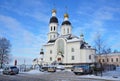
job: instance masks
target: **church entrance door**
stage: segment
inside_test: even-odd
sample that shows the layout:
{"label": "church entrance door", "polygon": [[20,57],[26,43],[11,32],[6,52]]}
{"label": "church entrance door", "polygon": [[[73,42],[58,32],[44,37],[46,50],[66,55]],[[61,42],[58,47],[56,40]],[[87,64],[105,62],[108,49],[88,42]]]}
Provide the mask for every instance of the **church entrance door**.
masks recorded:
{"label": "church entrance door", "polygon": [[56,59],[58,60],[59,63],[61,60],[61,58]]}

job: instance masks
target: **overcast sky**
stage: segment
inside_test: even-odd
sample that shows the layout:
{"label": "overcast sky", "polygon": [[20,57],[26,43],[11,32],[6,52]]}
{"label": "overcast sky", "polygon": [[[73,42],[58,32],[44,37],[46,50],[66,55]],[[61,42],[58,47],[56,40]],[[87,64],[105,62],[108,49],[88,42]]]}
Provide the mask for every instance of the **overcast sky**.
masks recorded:
{"label": "overcast sky", "polygon": [[12,47],[11,53],[14,58],[19,60],[21,59],[20,63],[24,62],[24,58],[27,61],[31,62],[30,58],[31,59],[38,57],[41,47],[47,42],[47,38],[48,30],[49,20],[51,16],[51,11],[54,7],[57,11],[57,17],[59,21],[59,31],[60,29],[61,24],[63,21],[63,16],[66,11],[69,15],[69,20],[72,24],[72,33],[77,36],[79,37],[81,33],[83,33],[85,38],[86,42],[93,46],[94,44],[93,42],[95,38],[95,35],[99,32],[106,43],[106,45],[112,48],[113,49],[120,49],[120,4],[120,0],[0,0],[0,35],[1,37],[5,37],[11,41]]}

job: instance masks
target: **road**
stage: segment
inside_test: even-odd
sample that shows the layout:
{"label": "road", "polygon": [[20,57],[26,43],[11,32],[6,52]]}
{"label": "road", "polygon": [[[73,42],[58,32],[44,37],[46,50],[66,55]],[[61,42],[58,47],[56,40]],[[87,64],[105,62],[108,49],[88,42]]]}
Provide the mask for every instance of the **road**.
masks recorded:
{"label": "road", "polygon": [[[34,74],[24,73],[20,73],[17,75],[1,75],[0,73],[0,81],[111,81],[109,80],[103,80],[99,79],[87,78],[87,79],[80,77],[79,76],[72,73],[73,72],[64,71],[60,71],[58,72],[53,73],[47,72]],[[81,74],[80,76],[82,76]]]}

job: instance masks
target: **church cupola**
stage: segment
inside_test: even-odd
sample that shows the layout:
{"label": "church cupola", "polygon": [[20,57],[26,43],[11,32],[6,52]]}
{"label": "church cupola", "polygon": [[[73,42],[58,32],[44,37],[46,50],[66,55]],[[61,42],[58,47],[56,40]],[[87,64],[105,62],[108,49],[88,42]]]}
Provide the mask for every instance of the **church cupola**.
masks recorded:
{"label": "church cupola", "polygon": [[58,12],[54,9],[52,9],[52,17],[50,18],[49,25],[49,30],[48,37],[48,41],[53,40],[55,40],[58,36],[59,35],[58,32],[58,20],[56,16],[56,12]]}
{"label": "church cupola", "polygon": [[72,27],[71,26],[71,22],[69,20],[69,16],[66,12],[64,15],[64,21],[62,23],[61,29],[61,33],[62,35],[66,35],[71,34]]}
{"label": "church cupola", "polygon": [[48,23],[58,23],[58,20],[56,16],[56,10],[54,8],[52,11],[52,17],[50,18],[50,22]]}
{"label": "church cupola", "polygon": [[82,32],[80,35],[80,41],[83,41],[84,43],[84,36]]}
{"label": "church cupola", "polygon": [[64,14],[64,22],[63,20],[62,25],[71,25],[71,24],[68,20],[69,16],[66,12],[66,14]]}
{"label": "church cupola", "polygon": [[41,49],[40,54],[40,55],[44,55],[43,49]]}

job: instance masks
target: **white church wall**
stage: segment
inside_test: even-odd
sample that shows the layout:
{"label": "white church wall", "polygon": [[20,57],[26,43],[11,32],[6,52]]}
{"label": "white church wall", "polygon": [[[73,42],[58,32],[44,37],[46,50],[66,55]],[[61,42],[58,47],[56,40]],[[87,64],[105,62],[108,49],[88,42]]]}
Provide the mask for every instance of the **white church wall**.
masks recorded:
{"label": "white church wall", "polygon": [[[95,54],[95,50],[91,49],[81,49],[80,52],[81,58],[81,62],[84,63],[91,63],[95,61],[95,57],[94,59]],[[91,56],[91,59],[89,59],[89,56]]]}
{"label": "white church wall", "polygon": [[[54,56],[54,46],[52,45],[47,45],[45,46],[44,46],[46,50],[45,51],[44,58],[45,56],[44,60],[45,62],[49,63],[53,62],[55,54]],[[52,53],[49,52],[52,51]],[[49,59],[52,58],[52,60]]]}
{"label": "white church wall", "polygon": [[[80,48],[79,44],[80,46],[80,42],[70,42],[72,43],[67,43],[67,62],[70,63],[79,63],[80,62],[79,57],[80,59],[80,53],[79,55],[80,51],[79,46]],[[72,56],[74,56],[74,60],[72,60]],[[73,53],[72,50],[72,49],[74,49]]]}

